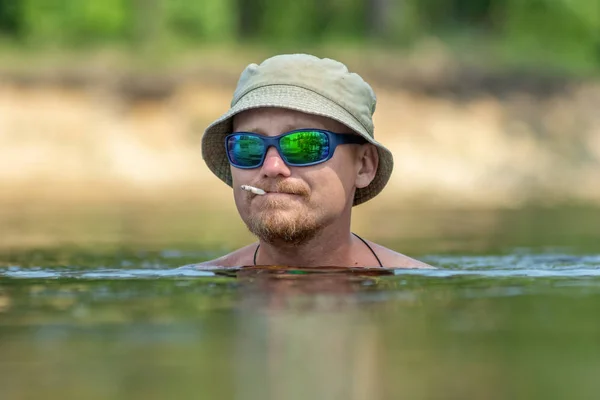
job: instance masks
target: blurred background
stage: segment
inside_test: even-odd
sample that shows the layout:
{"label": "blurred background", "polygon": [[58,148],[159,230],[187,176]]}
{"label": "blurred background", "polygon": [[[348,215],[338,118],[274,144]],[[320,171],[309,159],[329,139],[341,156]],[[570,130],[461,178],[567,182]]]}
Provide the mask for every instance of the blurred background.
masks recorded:
{"label": "blurred background", "polygon": [[[206,125],[227,110],[238,76],[246,65],[280,53],[306,52],[342,61],[372,84],[379,99],[375,117],[376,137],[395,154],[395,171],[382,195],[355,210],[354,229],[372,239],[416,254],[437,251],[486,251],[501,242],[511,246],[592,243],[597,231],[600,200],[600,3],[596,0],[155,0],[0,0],[0,248],[4,250],[72,246],[158,248],[206,248],[215,256],[253,240],[237,216],[230,189],[210,173],[200,155],[200,139]],[[556,238],[570,227],[577,227],[578,235]]]}
{"label": "blurred background", "polygon": [[[0,0],[0,399],[140,399],[189,398],[246,399],[342,398],[347,399],[589,399],[598,394],[600,301],[600,0]],[[230,188],[212,175],[201,158],[200,141],[205,127],[227,109],[238,77],[244,67],[279,53],[307,52],[340,60],[371,83],[378,97],[374,133],[395,155],[395,169],[389,184],[378,197],[354,209],[352,229],[360,235],[441,268],[433,271],[398,271],[396,276],[353,274],[290,275],[246,270],[235,278],[175,267],[214,258],[254,240],[238,217]]]}

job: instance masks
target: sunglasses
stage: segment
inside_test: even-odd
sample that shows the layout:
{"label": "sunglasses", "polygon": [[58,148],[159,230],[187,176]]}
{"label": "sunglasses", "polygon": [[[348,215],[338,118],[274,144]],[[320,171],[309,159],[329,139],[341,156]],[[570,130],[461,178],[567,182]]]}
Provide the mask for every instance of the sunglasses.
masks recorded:
{"label": "sunglasses", "polygon": [[225,137],[226,151],[230,164],[237,168],[248,169],[262,167],[268,148],[272,146],[276,148],[284,162],[289,166],[311,166],[327,161],[332,157],[336,147],[342,144],[362,144],[367,142],[363,137],[351,134],[341,134],[319,129],[302,129],[288,132],[275,137],[271,137],[249,132],[235,132]]}

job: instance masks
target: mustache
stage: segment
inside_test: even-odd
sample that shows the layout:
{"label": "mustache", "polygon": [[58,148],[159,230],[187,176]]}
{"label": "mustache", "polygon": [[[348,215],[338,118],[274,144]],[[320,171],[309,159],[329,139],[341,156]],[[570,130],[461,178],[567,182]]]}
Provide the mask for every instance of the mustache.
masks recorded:
{"label": "mustache", "polygon": [[309,188],[305,185],[287,180],[281,180],[273,181],[261,180],[253,183],[252,182],[252,186],[263,189],[267,192],[282,193],[297,195],[304,197],[308,197],[310,193]]}

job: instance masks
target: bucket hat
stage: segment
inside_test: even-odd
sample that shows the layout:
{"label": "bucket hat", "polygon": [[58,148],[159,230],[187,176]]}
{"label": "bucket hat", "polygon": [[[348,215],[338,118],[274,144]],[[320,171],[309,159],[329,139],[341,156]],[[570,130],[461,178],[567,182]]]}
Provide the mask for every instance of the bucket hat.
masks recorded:
{"label": "bucket hat", "polygon": [[206,128],[202,138],[202,156],[210,170],[225,183],[232,187],[232,179],[230,165],[226,154],[225,137],[233,131],[233,117],[243,111],[256,108],[273,107],[289,109],[330,118],[341,123],[376,146],[379,156],[379,164],[373,181],[367,186],[356,190],[353,205],[364,203],[379,194],[389,180],[393,167],[393,157],[390,151],[374,139],[374,127],[372,117],[376,107],[376,97],[374,91],[358,74],[349,72],[347,67],[340,62],[326,58],[322,59],[308,54],[288,54],[271,57],[260,64],[249,64],[240,76],[229,110]]}

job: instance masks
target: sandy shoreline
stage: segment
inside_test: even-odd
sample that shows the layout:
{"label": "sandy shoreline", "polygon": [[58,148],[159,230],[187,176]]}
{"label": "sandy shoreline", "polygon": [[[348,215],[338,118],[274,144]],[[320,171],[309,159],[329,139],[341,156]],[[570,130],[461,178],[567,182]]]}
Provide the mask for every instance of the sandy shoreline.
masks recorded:
{"label": "sandy shoreline", "polygon": [[[60,74],[5,73],[0,81],[0,201],[35,201],[41,197],[60,202],[70,198],[88,202],[176,195],[182,189],[215,205],[229,197],[229,192],[206,168],[200,156],[200,138],[205,126],[227,109],[235,83],[235,77],[226,68],[212,83],[191,73],[172,80],[173,74],[138,76],[128,82],[126,73],[112,79],[106,73],[89,75],[64,72]],[[525,204],[574,202],[600,204],[600,114],[596,111],[600,100],[600,84],[596,82],[561,83],[543,90],[517,85],[510,91],[499,93],[483,87],[464,97],[450,85],[457,76],[450,74],[445,81],[430,72],[430,86],[440,89],[417,90],[409,85],[406,73],[393,76],[365,68],[366,77],[372,76],[379,103],[375,115],[376,138],[390,148],[395,156],[395,169],[391,181],[381,196],[381,203],[419,204],[434,207],[516,207]]]}

